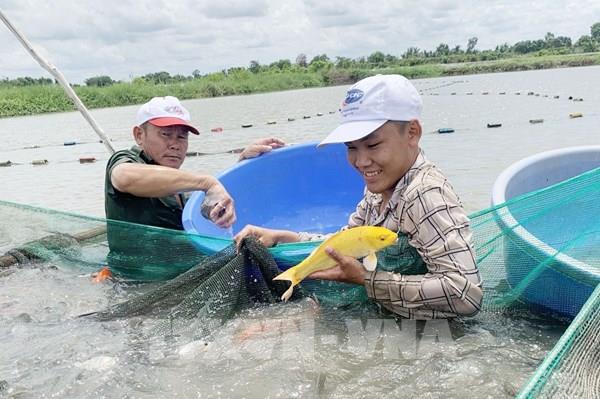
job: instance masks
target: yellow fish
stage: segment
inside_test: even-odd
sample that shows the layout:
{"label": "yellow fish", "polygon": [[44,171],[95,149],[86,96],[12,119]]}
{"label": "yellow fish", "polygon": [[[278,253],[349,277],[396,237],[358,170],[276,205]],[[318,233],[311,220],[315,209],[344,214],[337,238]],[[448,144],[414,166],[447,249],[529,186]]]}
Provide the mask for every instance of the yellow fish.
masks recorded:
{"label": "yellow fish", "polygon": [[375,226],[361,226],[338,232],[324,241],[305,259],[297,265],[276,276],[273,280],[287,280],[292,283],[288,290],[282,295],[282,300],[287,301],[291,296],[293,291],[293,287],[300,283],[307,276],[316,271],[329,269],[336,265],[336,261],[329,256],[325,251],[326,247],[331,247],[343,255],[358,258],[364,258],[363,263],[367,270],[374,270],[377,264],[376,251],[380,250],[396,242],[397,238],[397,234],[387,228]]}

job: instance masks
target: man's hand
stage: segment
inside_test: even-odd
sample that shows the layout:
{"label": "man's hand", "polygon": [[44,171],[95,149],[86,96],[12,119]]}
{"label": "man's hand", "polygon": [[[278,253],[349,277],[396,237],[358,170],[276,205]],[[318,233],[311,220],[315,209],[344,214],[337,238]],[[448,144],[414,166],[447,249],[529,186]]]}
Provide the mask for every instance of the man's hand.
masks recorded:
{"label": "man's hand", "polygon": [[264,153],[269,152],[273,149],[280,148],[285,146],[285,142],[278,138],[274,137],[260,139],[247,146],[240,154],[239,161],[246,159],[254,158]]}
{"label": "man's hand", "polygon": [[356,259],[349,256],[345,256],[341,254],[333,248],[327,247],[325,250],[328,255],[337,262],[337,265],[329,269],[314,272],[307,277],[307,278],[329,280],[364,285],[366,270],[362,264]]}
{"label": "man's hand", "polygon": [[232,198],[223,186],[218,180],[214,179],[214,182],[205,194],[205,202],[212,205],[207,217],[220,227],[227,228],[233,225],[236,220],[236,215],[234,206],[234,202]]}
{"label": "man's hand", "polygon": [[260,243],[266,247],[270,247],[274,246],[277,242],[277,230],[269,229],[256,226],[252,225],[246,225],[239,233],[235,235],[234,240],[239,250],[241,242],[245,237],[250,236],[257,238]]}
{"label": "man's hand", "polygon": [[251,236],[257,238],[260,243],[266,247],[272,247],[278,243],[293,242],[299,241],[299,237],[298,234],[292,231],[271,229],[251,225],[247,225],[233,238],[239,251],[239,248],[244,237]]}

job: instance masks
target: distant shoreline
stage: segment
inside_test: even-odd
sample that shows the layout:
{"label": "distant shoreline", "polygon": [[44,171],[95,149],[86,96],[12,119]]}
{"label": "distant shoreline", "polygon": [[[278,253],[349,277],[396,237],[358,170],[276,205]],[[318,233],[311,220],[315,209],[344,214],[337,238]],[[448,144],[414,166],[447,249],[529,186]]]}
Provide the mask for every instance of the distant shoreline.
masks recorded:
{"label": "distant shoreline", "polygon": [[[154,96],[174,95],[182,99],[192,99],[271,92],[314,87],[325,87],[351,84],[365,77],[376,74],[402,74],[412,79],[533,70],[600,65],[600,52],[593,53],[535,56],[531,55],[488,61],[469,62],[449,64],[426,64],[366,69],[331,69],[324,73],[320,71],[296,70],[274,71],[255,73],[244,72],[228,74],[213,74],[196,79],[175,83],[155,84],[138,80],[128,83],[119,83],[104,87],[95,87],[83,86],[75,87],[76,92],[86,106],[91,109],[141,104]],[[14,87],[0,87],[0,118],[40,114],[44,113],[74,111],[75,107],[58,84]]]}

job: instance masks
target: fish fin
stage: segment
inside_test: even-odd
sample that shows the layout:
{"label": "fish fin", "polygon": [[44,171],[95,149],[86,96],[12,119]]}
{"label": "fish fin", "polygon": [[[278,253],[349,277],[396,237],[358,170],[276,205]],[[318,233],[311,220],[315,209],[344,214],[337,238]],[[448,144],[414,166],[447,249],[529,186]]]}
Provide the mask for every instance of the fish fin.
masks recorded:
{"label": "fish fin", "polygon": [[287,302],[291,296],[292,296],[293,292],[294,285],[292,284],[284,293],[281,298],[284,302]]}
{"label": "fish fin", "polygon": [[281,298],[283,301],[287,301],[291,296],[293,292],[293,287],[300,282],[296,276],[295,266],[280,274],[273,278],[273,280],[277,280],[290,281],[291,283],[290,287],[285,291]]}
{"label": "fish fin", "polygon": [[371,251],[363,260],[363,264],[368,271],[372,271],[376,269],[377,263],[377,257],[375,252]]}
{"label": "fish fin", "polygon": [[285,280],[298,283],[297,282],[297,280],[295,271],[295,267],[292,267],[274,277],[273,280]]}

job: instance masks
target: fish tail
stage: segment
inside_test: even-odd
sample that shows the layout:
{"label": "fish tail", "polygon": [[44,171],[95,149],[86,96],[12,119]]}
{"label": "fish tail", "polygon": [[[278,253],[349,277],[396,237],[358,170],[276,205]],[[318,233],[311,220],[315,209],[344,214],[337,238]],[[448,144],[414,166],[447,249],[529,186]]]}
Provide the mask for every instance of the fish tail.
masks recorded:
{"label": "fish tail", "polygon": [[292,295],[293,293],[293,289],[294,285],[291,285],[284,293],[281,298],[284,302],[287,302]]}
{"label": "fish tail", "polygon": [[291,283],[290,287],[285,291],[281,298],[283,301],[287,301],[292,295],[294,286],[295,286],[301,281],[297,277],[294,268],[291,268],[273,278],[273,280],[277,280],[290,281]]}

